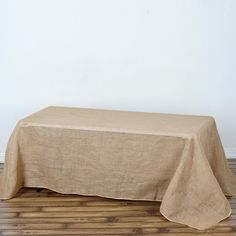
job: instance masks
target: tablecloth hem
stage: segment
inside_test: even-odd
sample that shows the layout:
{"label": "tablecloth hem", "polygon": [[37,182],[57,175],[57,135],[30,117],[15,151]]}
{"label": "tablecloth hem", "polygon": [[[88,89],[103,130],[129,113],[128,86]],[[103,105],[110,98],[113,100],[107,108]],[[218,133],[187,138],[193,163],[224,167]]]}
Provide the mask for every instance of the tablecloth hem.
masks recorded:
{"label": "tablecloth hem", "polygon": [[[77,192],[67,192],[59,190],[55,189],[57,188],[48,187],[40,185],[25,185],[21,187],[24,188],[42,188],[50,190],[61,194],[65,194],[72,195],[72,194],[84,196],[93,196],[105,198],[121,200],[126,200],[143,201],[161,202],[163,201],[159,199],[157,199],[138,198],[128,197],[115,197],[109,196],[105,194],[92,194]],[[0,198],[1,200],[5,200],[13,198],[18,196],[14,195],[16,196],[4,198]]]}
{"label": "tablecloth hem", "polygon": [[203,231],[212,227],[213,227],[223,220],[227,218],[231,215],[232,211],[232,209],[230,209],[229,213],[224,216],[213,224],[208,227],[198,227],[191,224],[189,224],[185,222],[178,220],[179,221],[172,219],[171,218],[171,217],[166,216],[162,211],[160,207],[160,213],[168,220],[172,222],[177,223],[188,226],[189,227],[202,231]]}

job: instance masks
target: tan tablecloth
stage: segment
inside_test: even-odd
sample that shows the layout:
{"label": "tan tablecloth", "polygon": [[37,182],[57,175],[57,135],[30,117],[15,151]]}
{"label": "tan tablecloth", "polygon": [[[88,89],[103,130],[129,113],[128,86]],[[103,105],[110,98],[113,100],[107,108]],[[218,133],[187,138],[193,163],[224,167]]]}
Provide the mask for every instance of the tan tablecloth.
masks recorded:
{"label": "tan tablecloth", "polygon": [[0,199],[11,199],[21,187],[43,187],[63,193],[70,194],[95,195],[119,199],[136,199],[162,201],[160,211],[167,219],[199,229],[205,229],[215,224],[230,215],[231,209],[225,195],[232,196],[236,194],[236,178],[229,169],[213,117],[199,116],[175,115],[152,113],[132,112],[56,107],[48,107],[26,118],[19,121],[8,143],[4,170],[0,180]]}

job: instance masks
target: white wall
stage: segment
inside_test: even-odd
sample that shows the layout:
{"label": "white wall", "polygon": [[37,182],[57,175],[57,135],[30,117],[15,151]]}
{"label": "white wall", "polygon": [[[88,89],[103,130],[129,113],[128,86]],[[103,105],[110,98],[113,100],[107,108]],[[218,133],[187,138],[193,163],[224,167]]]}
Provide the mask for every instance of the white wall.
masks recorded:
{"label": "white wall", "polygon": [[161,112],[211,115],[216,118],[221,138],[226,150],[236,154],[236,112],[235,108],[236,90],[236,0],[230,0],[97,0],[0,0],[0,135],[0,153],[4,152],[8,138],[18,119],[49,105],[58,105]]}

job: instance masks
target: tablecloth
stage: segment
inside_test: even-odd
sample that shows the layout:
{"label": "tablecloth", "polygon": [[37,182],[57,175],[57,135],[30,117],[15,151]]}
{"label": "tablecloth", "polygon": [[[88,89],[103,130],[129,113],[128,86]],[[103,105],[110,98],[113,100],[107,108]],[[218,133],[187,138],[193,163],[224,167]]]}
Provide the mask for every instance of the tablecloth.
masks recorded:
{"label": "tablecloth", "polygon": [[8,199],[14,197],[18,190],[23,187],[41,187],[50,189],[61,193],[70,194],[93,195],[118,199],[161,201],[160,211],[162,215],[171,221],[184,224],[197,229],[205,229],[228,217],[231,213],[230,205],[225,195],[232,196],[236,195],[236,177],[230,171],[217,129],[214,117],[206,116],[180,115],[140,112],[61,107],[50,106],[23,119],[18,122],[9,140],[6,151],[4,169],[0,179],[0,199]]}

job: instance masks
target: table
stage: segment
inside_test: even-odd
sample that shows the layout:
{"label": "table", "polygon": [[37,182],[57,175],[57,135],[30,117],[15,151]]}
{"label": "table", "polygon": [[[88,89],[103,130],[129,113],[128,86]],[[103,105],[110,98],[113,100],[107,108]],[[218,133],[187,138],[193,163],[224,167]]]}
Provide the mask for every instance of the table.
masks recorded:
{"label": "table", "polygon": [[92,195],[118,199],[161,201],[160,213],[170,221],[187,225],[197,229],[205,229],[228,217],[232,212],[226,196],[234,196],[236,192],[236,178],[229,169],[217,129],[216,123],[213,117],[201,116],[162,114],[158,113],[136,112],[79,108],[59,107],[50,106],[23,119],[18,122],[8,142],[3,173],[0,178],[0,199],[8,199],[14,197],[18,190],[23,187],[42,187],[66,194]]}

